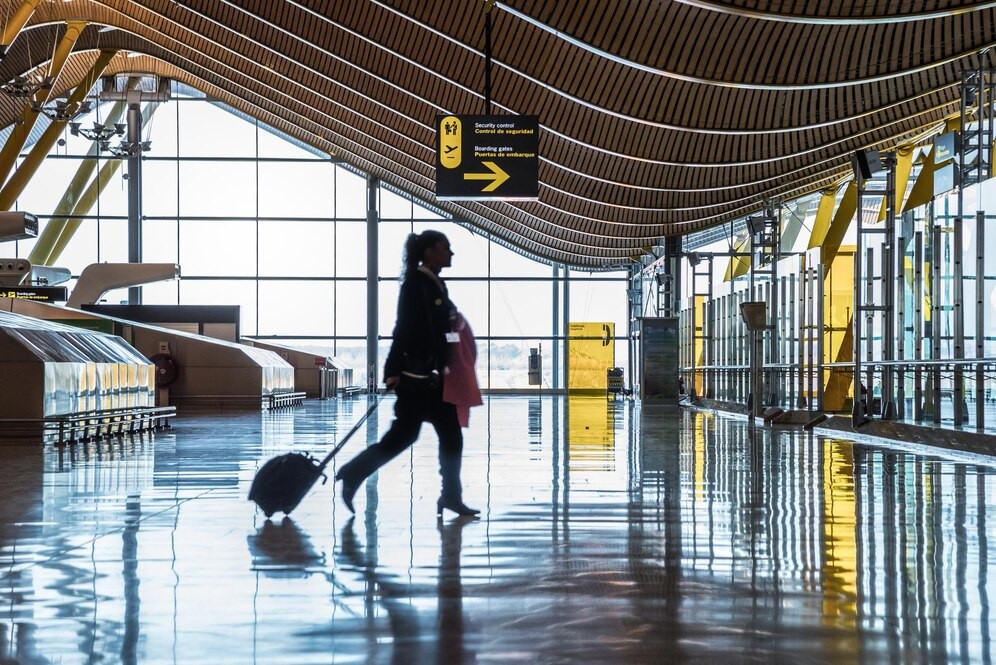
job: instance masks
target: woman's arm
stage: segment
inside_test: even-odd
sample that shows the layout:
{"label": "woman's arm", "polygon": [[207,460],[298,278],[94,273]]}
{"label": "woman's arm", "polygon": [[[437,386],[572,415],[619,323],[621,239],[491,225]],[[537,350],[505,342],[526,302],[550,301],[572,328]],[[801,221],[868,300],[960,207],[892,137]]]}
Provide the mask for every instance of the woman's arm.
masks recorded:
{"label": "woman's arm", "polygon": [[413,338],[413,331],[418,324],[418,313],[419,301],[418,284],[414,283],[419,277],[408,274],[402,282],[399,292],[396,323],[392,335],[392,341],[385,365],[384,374],[385,380],[398,377],[404,367],[404,355],[410,351]]}

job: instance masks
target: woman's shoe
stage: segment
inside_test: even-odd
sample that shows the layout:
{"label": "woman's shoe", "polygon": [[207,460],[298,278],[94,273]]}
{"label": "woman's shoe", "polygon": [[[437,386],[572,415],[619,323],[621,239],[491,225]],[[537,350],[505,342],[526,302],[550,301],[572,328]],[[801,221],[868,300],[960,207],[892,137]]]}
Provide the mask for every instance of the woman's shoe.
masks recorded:
{"label": "woman's shoe", "polygon": [[350,511],[350,512],[355,514],[355,510],[353,504],[353,499],[357,490],[358,490],[359,484],[338,473],[334,479],[342,481],[342,486],[341,495],[343,502]]}
{"label": "woman's shoe", "polygon": [[461,501],[448,501],[441,497],[437,501],[437,516],[441,516],[444,509],[448,509],[453,512],[461,516],[476,516],[482,511],[467,506]]}

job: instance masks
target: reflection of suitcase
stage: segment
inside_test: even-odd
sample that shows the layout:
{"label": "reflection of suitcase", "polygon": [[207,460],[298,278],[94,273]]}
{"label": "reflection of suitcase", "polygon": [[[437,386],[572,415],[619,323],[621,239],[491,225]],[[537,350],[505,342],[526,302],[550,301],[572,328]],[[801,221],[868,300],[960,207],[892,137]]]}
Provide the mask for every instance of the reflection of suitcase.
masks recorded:
{"label": "reflection of suitcase", "polygon": [[612,393],[619,394],[623,392],[624,388],[623,373],[623,369],[618,367],[614,367],[607,370],[607,384],[606,393]]}

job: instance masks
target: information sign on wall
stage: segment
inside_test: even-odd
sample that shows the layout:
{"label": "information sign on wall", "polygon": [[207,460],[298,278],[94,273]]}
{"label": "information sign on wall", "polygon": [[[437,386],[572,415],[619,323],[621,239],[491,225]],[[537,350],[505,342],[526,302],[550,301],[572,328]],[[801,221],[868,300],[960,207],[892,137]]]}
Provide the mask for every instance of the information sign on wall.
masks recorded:
{"label": "information sign on wall", "polygon": [[523,115],[437,115],[436,186],[437,198],[447,200],[530,200],[538,198],[538,117]]}

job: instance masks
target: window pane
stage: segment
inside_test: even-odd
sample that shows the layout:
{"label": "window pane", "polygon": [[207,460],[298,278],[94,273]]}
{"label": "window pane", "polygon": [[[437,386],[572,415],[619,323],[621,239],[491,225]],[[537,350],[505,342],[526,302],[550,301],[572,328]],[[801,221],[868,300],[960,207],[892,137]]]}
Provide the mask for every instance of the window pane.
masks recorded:
{"label": "window pane", "polygon": [[231,162],[181,162],[179,178],[180,194],[180,214],[186,216],[253,217],[256,213],[256,178],[255,165],[251,163]]}
{"label": "window pane", "polygon": [[190,102],[177,102],[179,121],[179,147],[181,156],[211,157],[215,156],[236,157],[256,157],[256,124],[241,119],[217,105],[207,102],[194,101]]}
{"label": "window pane", "polygon": [[85,219],[81,223],[73,236],[60,256],[55,260],[54,265],[69,269],[73,275],[78,275],[89,264],[97,262],[97,221],[93,219]]}
{"label": "window pane", "polygon": [[179,261],[184,275],[191,276],[251,276],[256,274],[256,222],[247,221],[181,220],[180,225]]}
{"label": "window pane", "polygon": [[381,219],[411,219],[412,215],[412,203],[408,200],[382,187],[380,189],[379,210]]}
{"label": "window pane", "polygon": [[417,234],[429,229],[439,231],[445,234],[449,240],[454,254],[452,266],[443,272],[443,277],[488,277],[488,240],[471,232],[467,229],[451,222],[439,221],[441,222],[415,222],[414,229]]}
{"label": "window pane", "polygon": [[52,214],[61,199],[82,161],[77,159],[47,159],[42,162],[34,176],[29,180],[22,193],[17,200],[16,209],[44,215]]}
{"label": "window pane", "polygon": [[89,214],[104,216],[119,216],[126,219],[128,215],[128,181],[122,177],[127,171],[127,165],[121,160],[112,160],[110,169],[105,171],[104,166],[108,164],[108,160],[100,160],[92,180],[100,179],[100,195],[94,207],[90,210]]}
{"label": "window pane", "polygon": [[147,216],[166,216],[175,217],[178,213],[178,161],[144,161],[143,166],[143,197],[142,202],[143,214]]}
{"label": "window pane", "polygon": [[366,180],[341,167],[336,167],[336,204],[335,213],[337,218],[342,219],[349,218],[366,219],[366,198],[367,184]]}
{"label": "window pane", "polygon": [[415,203],[413,207],[413,212],[412,214],[414,219],[430,220],[437,219],[443,219],[440,215],[433,211],[417,203]]}
{"label": "window pane", "polygon": [[331,336],[333,332],[333,287],[331,282],[286,281],[260,281],[259,286],[259,335],[302,335],[306,336],[319,335]]}
{"label": "window pane", "polygon": [[460,282],[452,281],[447,283],[448,292],[451,300],[470,325],[475,335],[488,336],[488,296],[487,281],[474,281]]}
{"label": "window pane", "polygon": [[528,276],[547,277],[552,275],[552,267],[525,257],[494,243],[491,246],[491,277],[497,277],[518,276],[523,277]]}
{"label": "window pane", "polygon": [[335,252],[336,258],[336,275],[350,277],[365,277],[367,269],[367,249],[366,226],[365,222],[336,222]]}
{"label": "window pane", "polygon": [[548,281],[509,282],[491,281],[491,334],[497,336],[547,336],[552,334],[552,282]]}
{"label": "window pane", "polygon": [[287,141],[279,130],[268,128],[260,124],[258,136],[259,146],[259,156],[265,158],[307,158],[316,157],[312,153]]}
{"label": "window pane", "polygon": [[178,263],[178,240],[177,236],[178,222],[174,220],[156,220],[152,221],[146,220],[143,224],[143,262],[157,262]]}
{"label": "window pane", "polygon": [[[389,337],[392,335],[394,326],[396,322],[397,310],[397,303],[399,295],[400,285],[399,281],[381,281],[379,284],[379,318],[378,322],[379,334],[382,337]],[[391,340],[387,340],[388,345]]]}
{"label": "window pane", "polygon": [[[157,157],[175,157],[177,153],[177,115],[178,103],[165,103],[158,105],[147,126],[147,135],[152,142],[152,149],[151,154]],[[150,162],[146,161],[143,164],[143,171]],[[122,113],[122,123],[125,117]]]}
{"label": "window pane", "polygon": [[333,167],[331,163],[313,162],[260,162],[259,167],[259,215],[265,217],[298,217],[331,219],[333,215],[334,189]]}
{"label": "window pane", "polygon": [[259,226],[259,263],[260,275],[280,276],[331,277],[334,273],[334,226],[332,222],[260,221]]}
{"label": "window pane", "polygon": [[104,220],[100,221],[98,225],[99,235],[98,261],[115,263],[128,262],[128,220]]}
{"label": "window pane", "polygon": [[338,281],[336,285],[336,297],[335,301],[336,309],[335,335],[340,336],[366,336],[366,315],[367,309],[366,286],[364,282],[350,282]]}
{"label": "window pane", "polygon": [[142,286],[142,292],[143,304],[177,305],[179,301],[179,280],[176,281],[158,282]]}
{"label": "window pane", "polygon": [[[533,340],[518,340],[516,341],[495,341],[490,346],[490,387],[496,389],[522,389],[531,388],[528,384],[528,365],[529,349],[538,347],[540,343]],[[549,355],[548,347],[544,346],[543,353]]]}
{"label": "window pane", "polygon": [[[366,345],[364,341],[356,340],[338,340],[334,340],[335,358],[353,370],[353,376],[352,385],[366,385]],[[378,369],[378,378],[380,378],[382,369]],[[385,352],[381,358],[387,358]]]}
{"label": "window pane", "polygon": [[381,222],[378,226],[378,239],[379,249],[378,268],[381,276],[390,277],[399,277],[403,272],[403,250],[407,237],[411,231],[411,222]]}
{"label": "window pane", "polygon": [[240,305],[240,331],[242,335],[256,335],[256,282],[245,280],[205,280],[205,281],[181,279],[180,284],[180,305]]}
{"label": "window pane", "polygon": [[588,282],[572,282],[570,286],[570,322],[614,322],[616,326],[616,336],[623,336],[627,334],[628,321],[626,291],[626,283],[621,281],[612,283]]}

